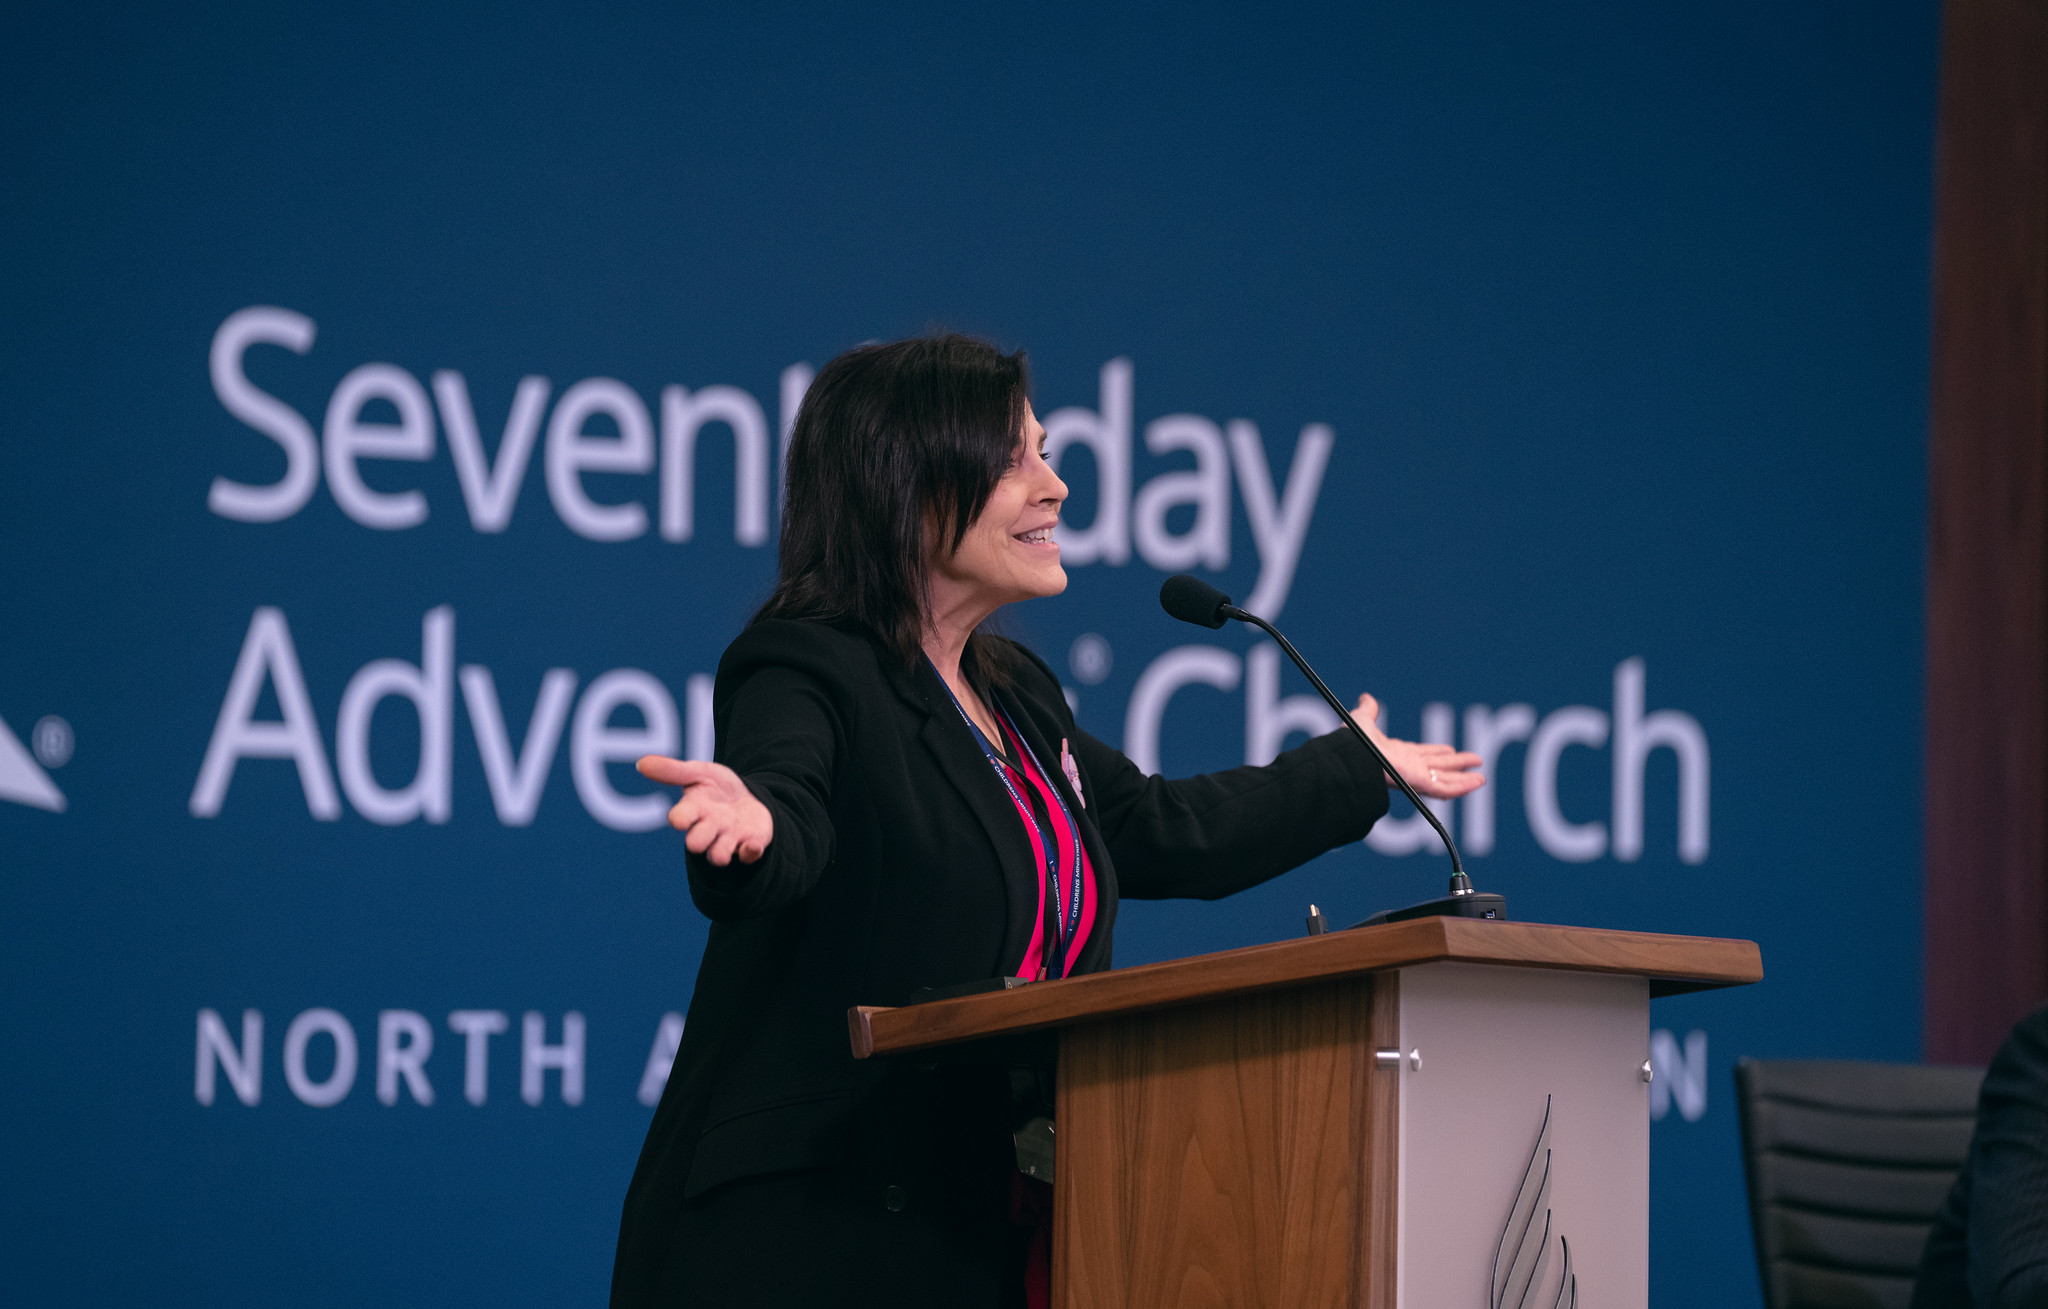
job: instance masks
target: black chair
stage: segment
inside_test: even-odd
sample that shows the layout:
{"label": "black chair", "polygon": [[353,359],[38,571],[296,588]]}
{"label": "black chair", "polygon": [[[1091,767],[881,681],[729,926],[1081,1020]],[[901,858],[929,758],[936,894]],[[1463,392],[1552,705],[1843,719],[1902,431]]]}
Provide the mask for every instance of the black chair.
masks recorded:
{"label": "black chair", "polygon": [[1967,1154],[1983,1070],[1827,1060],[1741,1061],[1734,1071],[1755,1244],[1767,1309],[1907,1309],[1928,1230]]}

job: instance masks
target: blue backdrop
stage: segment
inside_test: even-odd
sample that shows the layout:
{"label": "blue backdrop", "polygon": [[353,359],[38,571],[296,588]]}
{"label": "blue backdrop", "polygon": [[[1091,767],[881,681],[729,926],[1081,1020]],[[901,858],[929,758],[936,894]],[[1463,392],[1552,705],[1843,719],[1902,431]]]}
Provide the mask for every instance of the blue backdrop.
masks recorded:
{"label": "blue backdrop", "polygon": [[[1340,691],[1379,693],[1391,731],[1496,743],[1490,801],[1452,814],[1478,880],[1527,919],[1758,939],[1769,976],[1755,989],[1657,1002],[1663,1115],[1653,1127],[1653,1298],[1671,1306],[1756,1302],[1728,1071],[1738,1054],[1918,1057],[1923,465],[1935,5],[1455,5],[1265,15],[1100,6],[973,16],[952,5],[841,13],[756,6],[728,19],[629,9],[14,6],[1,21],[0,377],[14,414],[0,446],[0,1133],[0,1252],[23,1304],[594,1304],[605,1294],[618,1209],[706,934],[627,759],[649,745],[703,748],[702,681],[771,578],[778,435],[808,370],[850,344],[945,324],[1025,347],[1071,483],[1068,594],[1013,614],[1009,626],[1068,674],[1085,727],[1174,773],[1240,763],[1314,720],[1303,683],[1246,634],[1174,626],[1152,599],[1163,575],[1191,567],[1272,610]],[[1314,899],[1341,921],[1439,891],[1445,867],[1398,812],[1375,838],[1222,904],[1131,905],[1119,921],[1120,964],[1289,937]]]}

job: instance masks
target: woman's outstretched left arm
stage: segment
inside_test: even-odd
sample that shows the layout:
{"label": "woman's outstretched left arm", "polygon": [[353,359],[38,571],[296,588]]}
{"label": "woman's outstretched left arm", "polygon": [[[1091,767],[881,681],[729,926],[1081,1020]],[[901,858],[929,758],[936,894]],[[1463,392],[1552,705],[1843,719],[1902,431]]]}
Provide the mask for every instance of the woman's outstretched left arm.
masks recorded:
{"label": "woman's outstretched left arm", "polygon": [[1371,694],[1362,694],[1352,714],[1354,720],[1379,748],[1383,756],[1418,793],[1430,798],[1455,799],[1484,786],[1485,778],[1476,771],[1482,761],[1478,754],[1458,751],[1451,745],[1411,742],[1387,736],[1378,726],[1379,704]]}
{"label": "woman's outstretched left arm", "polygon": [[[1340,845],[1359,840],[1388,809],[1388,777],[1347,729],[1340,728],[1283,753],[1271,763],[1178,779],[1146,775],[1119,752],[1076,728],[1074,752],[1090,786],[1090,804],[1114,859],[1121,894],[1130,898],[1218,898],[1263,882]],[[1365,695],[1353,718],[1419,795],[1447,799],[1468,794],[1483,784],[1477,756],[1453,748],[1387,737],[1377,726],[1377,702]]]}

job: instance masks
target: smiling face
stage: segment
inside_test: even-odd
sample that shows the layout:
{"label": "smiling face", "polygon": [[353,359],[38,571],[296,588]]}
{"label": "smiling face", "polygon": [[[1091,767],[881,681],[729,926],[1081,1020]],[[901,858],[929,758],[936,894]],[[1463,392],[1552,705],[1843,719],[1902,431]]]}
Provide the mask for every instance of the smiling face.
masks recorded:
{"label": "smiling face", "polygon": [[973,624],[1002,604],[1061,593],[1068,583],[1053,536],[1060,507],[1069,490],[1043,458],[1045,431],[1027,404],[1020,437],[1009,467],[956,550],[933,558],[930,578],[933,618]]}

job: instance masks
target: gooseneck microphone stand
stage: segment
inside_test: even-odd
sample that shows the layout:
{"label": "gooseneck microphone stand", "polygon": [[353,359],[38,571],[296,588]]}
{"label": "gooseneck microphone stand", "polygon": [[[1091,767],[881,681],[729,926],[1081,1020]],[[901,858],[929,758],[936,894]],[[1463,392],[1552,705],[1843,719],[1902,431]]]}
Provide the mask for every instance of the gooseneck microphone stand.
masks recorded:
{"label": "gooseneck microphone stand", "polygon": [[1403,776],[1388,762],[1383,753],[1283,633],[1263,618],[1231,603],[1230,597],[1196,578],[1182,574],[1167,579],[1159,593],[1163,609],[1177,619],[1217,630],[1231,619],[1253,625],[1272,637],[1389,777],[1410,800],[1442,841],[1453,866],[1447,895],[1404,907],[1380,912],[1357,926],[1436,916],[1506,919],[1505,897],[1474,890],[1451,834]]}

